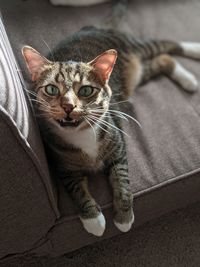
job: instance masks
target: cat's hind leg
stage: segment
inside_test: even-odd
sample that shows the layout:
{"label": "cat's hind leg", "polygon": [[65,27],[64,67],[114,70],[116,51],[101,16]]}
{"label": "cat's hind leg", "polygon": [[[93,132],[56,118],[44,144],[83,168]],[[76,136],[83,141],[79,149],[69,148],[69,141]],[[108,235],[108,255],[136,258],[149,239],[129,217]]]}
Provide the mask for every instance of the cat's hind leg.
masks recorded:
{"label": "cat's hind leg", "polygon": [[179,44],[182,49],[182,54],[187,57],[189,57],[195,59],[200,59],[200,43],[194,42],[180,42]]}
{"label": "cat's hind leg", "polygon": [[197,90],[198,86],[198,82],[195,76],[181,65],[180,63],[171,56],[167,54],[162,54],[158,56],[147,62],[147,64],[146,65],[144,61],[143,81],[146,81],[153,77],[163,74],[164,74],[169,77],[169,78],[175,82],[180,85],[180,87],[189,92],[194,92]]}

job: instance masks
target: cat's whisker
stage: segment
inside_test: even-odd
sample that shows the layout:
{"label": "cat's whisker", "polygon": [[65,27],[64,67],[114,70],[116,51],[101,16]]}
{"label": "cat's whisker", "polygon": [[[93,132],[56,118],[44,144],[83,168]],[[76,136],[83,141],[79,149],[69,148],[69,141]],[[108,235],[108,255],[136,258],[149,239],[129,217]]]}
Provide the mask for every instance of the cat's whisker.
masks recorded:
{"label": "cat's whisker", "polygon": [[46,113],[38,113],[40,114],[36,113],[35,112],[35,117],[48,117],[48,114]]}
{"label": "cat's whisker", "polygon": [[[124,119],[125,117],[129,118],[135,122],[140,128],[142,128],[141,124],[134,118],[128,114],[124,112],[117,110],[113,110],[109,109],[105,112],[109,112],[111,114],[118,114],[118,116],[123,116]],[[98,111],[100,111],[104,112],[104,110],[102,109],[98,109]]]}
{"label": "cat's whisker", "polygon": [[103,114],[102,112],[102,114],[94,112],[92,112],[89,114],[96,116],[98,116],[103,117],[101,116],[106,117],[110,118],[112,115],[113,114]]}
{"label": "cat's whisker", "polygon": [[109,105],[115,105],[123,103],[129,102],[129,100],[123,100],[125,101],[114,102],[110,102]]}
{"label": "cat's whisker", "polygon": [[94,128],[88,119],[84,116],[83,116],[86,121],[92,129],[94,134],[95,140],[95,142],[97,142],[97,138],[95,129]]}
{"label": "cat's whisker", "polygon": [[[40,97],[38,95],[37,98],[31,98],[32,94],[31,96],[28,96],[28,97],[31,101],[34,100],[32,101],[40,99],[38,100],[40,101],[48,105],[49,105],[49,103]],[[34,93],[33,96],[35,97]]]}
{"label": "cat's whisker", "polygon": [[57,110],[53,111],[53,109],[52,111],[50,107],[44,107],[40,106],[39,110],[49,113],[54,114],[52,115],[57,115],[61,113]]}
{"label": "cat's whisker", "polygon": [[51,110],[52,111],[53,110],[57,112],[59,112],[59,109],[55,108],[57,107],[50,106],[48,103],[48,105],[41,102],[41,101],[34,99],[30,99],[30,100],[39,104],[40,104],[39,109],[41,109],[43,107],[47,109],[47,110]]}
{"label": "cat's whisker", "polygon": [[124,116],[120,114],[112,113],[108,111],[104,111],[103,109],[101,110],[92,110],[92,112],[103,114],[103,113],[108,114],[111,116],[116,116],[126,120],[127,121],[129,120]]}
{"label": "cat's whisker", "polygon": [[100,115],[102,118],[102,116],[105,117],[112,117],[113,116],[121,118],[126,120],[127,122],[128,120],[126,117],[116,114],[113,113],[113,114],[106,111],[107,112],[99,112],[93,111],[89,114],[96,115],[94,116]]}
{"label": "cat's whisker", "polygon": [[54,62],[55,60],[52,50],[51,51],[50,47],[44,39],[42,37],[42,40],[48,49],[53,59]]}
{"label": "cat's whisker", "polygon": [[124,116],[120,114],[110,113],[112,112],[106,111],[106,113],[107,113],[111,116],[116,116],[127,121],[129,120]]}
{"label": "cat's whisker", "polygon": [[97,128],[98,127],[104,131],[105,132],[109,134],[110,136],[110,132],[105,129],[100,125],[98,124],[96,120],[92,119],[91,117],[87,117],[87,119],[94,123],[96,126],[97,124]]}
{"label": "cat's whisker", "polygon": [[87,105],[92,105],[96,100],[93,100],[91,101],[84,106],[87,107],[89,106]]}
{"label": "cat's whisker", "polygon": [[35,97],[36,100],[36,95],[34,93],[30,92],[28,93],[28,97]]}
{"label": "cat's whisker", "polygon": [[49,106],[45,105],[41,103],[40,104],[40,105],[38,109],[38,110],[42,110],[46,112],[50,112],[54,114],[58,114],[59,112],[60,111],[55,108],[53,108]]}
{"label": "cat's whisker", "polygon": [[[27,89],[24,89],[27,93],[38,98],[42,101],[46,103],[46,104],[50,104],[48,102],[41,97],[37,95],[38,94],[32,91]],[[31,98],[31,100],[32,100],[32,99]]]}
{"label": "cat's whisker", "polygon": [[61,112],[56,108],[54,108],[50,106],[46,106],[40,103],[40,107],[37,109],[42,110],[43,110],[53,113],[57,114]]}
{"label": "cat's whisker", "polygon": [[112,94],[112,98],[114,96],[121,96],[123,94],[121,93],[115,93],[117,94]]}
{"label": "cat's whisker", "polygon": [[45,103],[46,102],[43,103],[42,101],[35,99],[29,98],[30,101],[34,101],[32,102],[38,103],[44,106],[48,107],[50,106]]}
{"label": "cat's whisker", "polygon": [[106,121],[100,118],[94,117],[96,116],[91,116],[92,118],[97,120],[99,122],[103,124],[109,128],[109,126],[121,132],[127,136],[130,137],[128,134],[119,128],[110,123],[109,123]]}
{"label": "cat's whisker", "polygon": [[141,124],[138,122],[140,121],[138,121],[134,118],[128,114],[127,113],[116,110],[110,110],[110,109],[107,111],[112,112],[113,112],[117,114],[121,114],[129,118],[135,122],[140,128],[142,128]]}
{"label": "cat's whisker", "polygon": [[31,93],[35,93],[33,91],[26,88],[24,88],[22,89],[29,93],[30,92]]}
{"label": "cat's whisker", "polygon": [[108,129],[112,129],[113,128],[117,130],[122,131],[126,136],[127,134],[117,127],[116,127],[113,125],[100,118],[98,118],[94,116],[91,116],[93,117],[89,117],[91,118],[97,122],[102,124],[108,128]]}
{"label": "cat's whisker", "polygon": [[37,97],[37,93],[34,92],[30,90],[24,88],[24,89],[27,93]]}

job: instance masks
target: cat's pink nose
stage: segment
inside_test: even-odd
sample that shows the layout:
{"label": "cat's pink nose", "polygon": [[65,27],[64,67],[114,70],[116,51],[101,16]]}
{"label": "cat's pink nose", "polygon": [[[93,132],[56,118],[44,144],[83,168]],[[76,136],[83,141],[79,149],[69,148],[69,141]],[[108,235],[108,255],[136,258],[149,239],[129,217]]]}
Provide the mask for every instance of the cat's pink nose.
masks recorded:
{"label": "cat's pink nose", "polygon": [[72,106],[74,105],[67,103],[69,104],[65,104],[64,107],[63,107],[66,113],[69,114],[72,112],[75,107],[76,106]]}

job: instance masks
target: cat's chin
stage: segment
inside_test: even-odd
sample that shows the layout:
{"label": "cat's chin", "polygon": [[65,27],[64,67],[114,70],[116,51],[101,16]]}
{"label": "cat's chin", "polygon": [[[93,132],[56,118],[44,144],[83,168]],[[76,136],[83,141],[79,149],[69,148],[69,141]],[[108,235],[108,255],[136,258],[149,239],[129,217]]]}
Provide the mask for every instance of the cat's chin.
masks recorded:
{"label": "cat's chin", "polygon": [[78,120],[72,119],[66,119],[64,118],[60,120],[56,120],[57,123],[62,127],[78,127],[83,121],[83,119]]}

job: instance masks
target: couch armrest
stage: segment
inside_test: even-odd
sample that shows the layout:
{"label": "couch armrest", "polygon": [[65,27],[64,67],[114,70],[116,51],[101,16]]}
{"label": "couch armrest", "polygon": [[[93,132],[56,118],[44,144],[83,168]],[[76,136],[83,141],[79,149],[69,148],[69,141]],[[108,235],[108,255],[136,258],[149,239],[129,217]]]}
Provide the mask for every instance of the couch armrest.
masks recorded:
{"label": "couch armrest", "polygon": [[46,234],[59,216],[57,208],[55,196],[53,192],[53,188],[49,174],[46,160],[38,129],[29,106],[23,90],[23,80],[20,76],[16,62],[1,19],[0,20],[0,240],[0,258],[10,254],[22,253],[28,250],[33,249],[40,244],[46,242]]}

